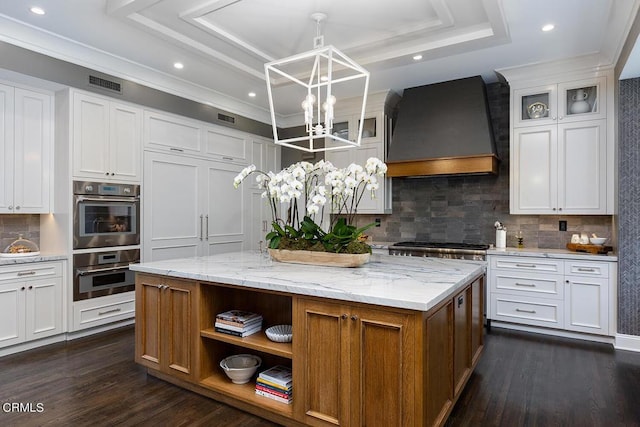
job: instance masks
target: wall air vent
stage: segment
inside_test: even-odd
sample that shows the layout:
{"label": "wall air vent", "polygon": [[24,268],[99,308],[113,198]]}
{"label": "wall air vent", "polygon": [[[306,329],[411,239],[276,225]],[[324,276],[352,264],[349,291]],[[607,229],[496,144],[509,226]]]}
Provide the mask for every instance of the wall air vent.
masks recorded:
{"label": "wall air vent", "polygon": [[121,83],[90,75],[89,78],[89,85],[95,87],[102,89],[108,90],[113,92],[122,93],[122,87]]}
{"label": "wall air vent", "polygon": [[235,117],[227,115],[220,113],[219,112],[217,116],[218,120],[226,122],[226,123],[235,124]]}

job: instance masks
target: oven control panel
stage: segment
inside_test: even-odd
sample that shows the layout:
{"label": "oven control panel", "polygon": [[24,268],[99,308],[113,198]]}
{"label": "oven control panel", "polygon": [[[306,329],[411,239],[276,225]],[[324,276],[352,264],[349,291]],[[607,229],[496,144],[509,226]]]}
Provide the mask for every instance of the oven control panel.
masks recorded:
{"label": "oven control panel", "polygon": [[140,192],[140,186],[136,184],[120,184],[108,183],[90,182],[74,181],[73,185],[74,189],[74,194],[79,195],[110,196],[133,197],[139,196]]}

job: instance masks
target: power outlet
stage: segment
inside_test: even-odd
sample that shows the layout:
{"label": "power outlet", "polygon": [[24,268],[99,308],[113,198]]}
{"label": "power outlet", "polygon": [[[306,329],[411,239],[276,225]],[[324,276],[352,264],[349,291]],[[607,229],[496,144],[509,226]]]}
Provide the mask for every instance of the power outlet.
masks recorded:
{"label": "power outlet", "polygon": [[567,231],[567,221],[563,220],[560,220],[559,223],[559,231]]}
{"label": "power outlet", "polygon": [[375,221],[375,227],[380,227],[381,225],[381,219],[379,218],[375,218],[374,223]]}

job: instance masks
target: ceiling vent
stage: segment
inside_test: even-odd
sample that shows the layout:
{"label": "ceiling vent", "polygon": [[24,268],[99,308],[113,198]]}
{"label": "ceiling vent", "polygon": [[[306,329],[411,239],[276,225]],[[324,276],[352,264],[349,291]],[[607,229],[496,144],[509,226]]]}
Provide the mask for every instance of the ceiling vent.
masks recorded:
{"label": "ceiling vent", "polygon": [[90,86],[102,89],[121,94],[122,92],[122,87],[121,83],[90,75],[89,78],[89,84]]}

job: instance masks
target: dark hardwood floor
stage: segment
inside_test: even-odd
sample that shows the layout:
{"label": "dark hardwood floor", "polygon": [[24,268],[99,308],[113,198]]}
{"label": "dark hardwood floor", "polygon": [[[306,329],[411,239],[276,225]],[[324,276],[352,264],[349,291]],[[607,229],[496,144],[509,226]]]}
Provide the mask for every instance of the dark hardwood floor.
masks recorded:
{"label": "dark hardwood floor", "polygon": [[[133,362],[134,344],[133,327],[12,355],[0,359],[0,426],[218,426],[231,427],[274,426],[274,424],[146,375],[145,370]],[[503,330],[494,328],[486,336],[485,351],[476,370],[452,413],[446,426],[640,426],[640,354],[613,350],[612,346]],[[23,404],[22,409],[34,412],[11,412],[11,403]]]}

